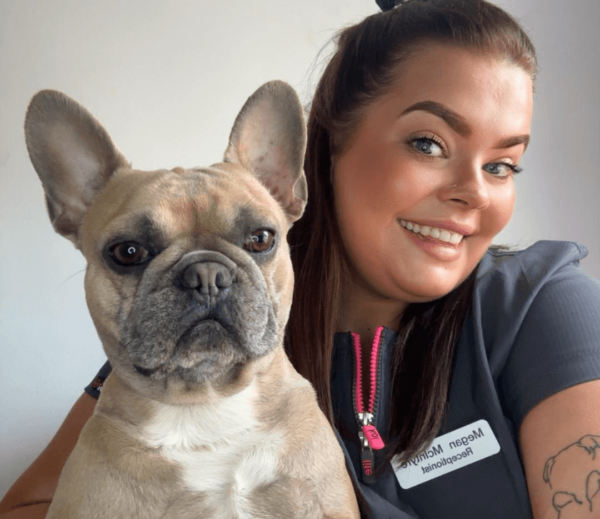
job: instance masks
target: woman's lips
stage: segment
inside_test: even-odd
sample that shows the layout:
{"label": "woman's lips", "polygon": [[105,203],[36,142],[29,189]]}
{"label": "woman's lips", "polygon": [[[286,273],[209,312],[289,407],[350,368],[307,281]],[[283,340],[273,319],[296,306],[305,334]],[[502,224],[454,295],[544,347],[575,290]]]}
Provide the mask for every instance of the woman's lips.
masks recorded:
{"label": "woman's lips", "polygon": [[437,226],[432,223],[419,222],[419,223],[402,219],[399,220],[401,226],[414,233],[440,240],[440,241],[455,244],[459,244],[463,238],[465,236],[471,233],[458,228],[459,227],[451,222],[438,224]]}
{"label": "woman's lips", "polygon": [[443,261],[454,261],[459,257],[463,247],[463,241],[468,238],[464,235],[458,244],[456,244],[443,241],[439,239],[413,232],[400,224],[402,232],[407,234],[409,239],[427,253],[436,259]]}

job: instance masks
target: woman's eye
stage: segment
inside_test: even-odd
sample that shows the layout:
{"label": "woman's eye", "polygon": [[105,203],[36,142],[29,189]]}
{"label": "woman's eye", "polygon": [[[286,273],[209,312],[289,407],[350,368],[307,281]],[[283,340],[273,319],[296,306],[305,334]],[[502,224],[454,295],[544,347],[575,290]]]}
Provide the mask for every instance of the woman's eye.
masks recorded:
{"label": "woman's eye", "polygon": [[516,165],[509,163],[498,162],[500,163],[492,163],[484,165],[483,168],[484,170],[493,175],[499,177],[507,177],[514,173],[518,173],[523,170]]}
{"label": "woman's eye", "polygon": [[437,157],[443,156],[443,150],[441,146],[432,139],[424,137],[420,137],[411,141],[411,145],[419,152],[426,155]]}
{"label": "woman's eye", "polygon": [[112,246],[109,250],[110,255],[116,263],[122,266],[131,266],[138,265],[148,260],[150,256],[150,254],[148,250],[139,244],[134,242],[124,242]]}

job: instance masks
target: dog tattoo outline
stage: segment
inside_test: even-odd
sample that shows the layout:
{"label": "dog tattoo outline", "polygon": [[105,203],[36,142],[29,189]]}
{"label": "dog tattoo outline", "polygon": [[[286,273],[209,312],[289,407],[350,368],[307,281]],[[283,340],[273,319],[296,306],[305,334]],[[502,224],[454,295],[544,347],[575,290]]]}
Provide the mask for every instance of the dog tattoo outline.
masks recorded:
{"label": "dog tattoo outline", "polygon": [[600,513],[600,436],[594,435],[586,435],[563,449],[554,456],[548,459],[545,465],[543,476],[544,481],[553,492],[553,506],[557,513],[557,519],[581,519],[589,517],[597,517]]}

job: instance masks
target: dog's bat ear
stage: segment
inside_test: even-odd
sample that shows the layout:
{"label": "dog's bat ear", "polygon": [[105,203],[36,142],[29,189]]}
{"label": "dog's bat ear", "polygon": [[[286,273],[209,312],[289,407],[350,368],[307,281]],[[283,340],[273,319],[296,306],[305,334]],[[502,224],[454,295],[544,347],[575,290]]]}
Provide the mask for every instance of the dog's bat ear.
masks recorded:
{"label": "dog's bat ear", "polygon": [[307,189],[303,166],[306,143],[306,129],[302,106],[296,93],[292,87],[281,81],[271,81],[260,87],[246,102],[237,117],[230,135],[229,144],[224,157],[225,162],[237,163],[249,170],[265,185],[280,204],[292,222],[297,220],[303,213],[307,199]]}
{"label": "dog's bat ear", "polygon": [[37,93],[30,102],[25,119],[25,134],[27,147],[31,161],[43,185],[49,215],[53,226],[56,231],[70,240],[79,248],[78,231],[87,210],[98,193],[106,184],[116,169],[128,166],[127,162],[112,142],[110,136],[91,114],[75,101],[60,92],[52,90],[44,90]]}

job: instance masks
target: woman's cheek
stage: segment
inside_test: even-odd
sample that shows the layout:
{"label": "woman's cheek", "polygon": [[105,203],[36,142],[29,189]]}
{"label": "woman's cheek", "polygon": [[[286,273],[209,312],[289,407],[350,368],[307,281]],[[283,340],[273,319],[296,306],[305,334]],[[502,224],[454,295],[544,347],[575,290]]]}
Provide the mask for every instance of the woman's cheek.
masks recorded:
{"label": "woman's cheek", "polygon": [[485,224],[488,233],[494,237],[504,229],[509,222],[513,214],[514,210],[516,196],[513,179],[509,179],[499,192],[494,193],[494,204],[481,216],[482,220],[482,228]]}

